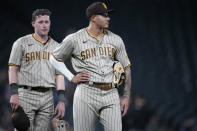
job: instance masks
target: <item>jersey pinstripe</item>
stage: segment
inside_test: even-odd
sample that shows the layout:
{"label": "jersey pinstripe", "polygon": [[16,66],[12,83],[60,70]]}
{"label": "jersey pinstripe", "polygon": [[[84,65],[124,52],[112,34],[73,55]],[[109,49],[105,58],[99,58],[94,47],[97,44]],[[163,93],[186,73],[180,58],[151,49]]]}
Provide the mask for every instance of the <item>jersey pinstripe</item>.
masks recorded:
{"label": "jersey pinstripe", "polygon": [[[71,34],[65,38],[60,46],[54,50],[53,54],[56,59],[60,61],[64,61],[71,56],[72,65],[76,72],[87,72],[90,76],[90,82],[103,83],[112,83],[113,73],[113,65],[115,61],[120,61],[126,69],[130,64],[123,41],[119,36],[113,33],[106,29],[104,36],[99,40],[95,37],[90,34],[87,29],[84,28],[75,33]],[[87,85],[83,83],[79,83],[75,91],[73,107],[74,129],[76,131],[92,131],[95,129],[97,119],[101,122],[104,127],[105,131],[120,131],[122,130],[120,102],[117,89],[114,87],[108,90],[97,89],[92,85]]]}
{"label": "jersey pinstripe", "polygon": [[120,102],[117,89],[115,88],[110,89],[112,90],[105,91],[95,88],[93,88],[90,86],[83,84],[79,84],[81,85],[78,85],[75,91],[73,106],[74,128],[75,131],[94,131],[96,126],[96,120],[99,120],[103,126],[105,130],[106,131],[122,131],[121,115],[120,108]]}
{"label": "jersey pinstripe", "polygon": [[19,67],[18,78],[18,85],[21,85],[19,86],[25,85],[33,87],[55,87],[55,76],[56,72],[54,68],[51,65],[49,61],[49,57],[51,53],[59,44],[51,38],[49,37],[48,41],[44,44],[39,41],[39,40],[35,38],[33,34],[30,34],[20,38],[14,42],[10,56],[8,65],[17,66]]}
{"label": "jersey pinstripe", "polygon": [[99,41],[91,36],[86,28],[83,28],[77,32],[70,35],[65,38],[60,46],[54,50],[53,54],[57,60],[62,61],[71,56],[72,65],[76,72],[80,72],[84,71],[89,73],[90,75],[90,81],[94,82],[105,83],[112,83],[113,67],[114,61],[117,60],[121,62],[125,68],[129,66],[130,66],[130,62],[128,58],[124,44],[121,38],[117,35],[113,33],[108,30],[105,31],[105,34],[103,38]]}

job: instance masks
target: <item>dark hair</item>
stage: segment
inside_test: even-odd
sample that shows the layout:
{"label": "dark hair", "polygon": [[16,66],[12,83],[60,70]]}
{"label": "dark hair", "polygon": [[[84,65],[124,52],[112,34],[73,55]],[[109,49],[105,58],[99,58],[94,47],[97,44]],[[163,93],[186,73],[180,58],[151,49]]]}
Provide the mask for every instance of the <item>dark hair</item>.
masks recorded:
{"label": "dark hair", "polygon": [[47,9],[36,9],[32,14],[32,21],[36,21],[37,17],[37,16],[42,15],[46,15],[50,16],[51,14],[51,12]]}

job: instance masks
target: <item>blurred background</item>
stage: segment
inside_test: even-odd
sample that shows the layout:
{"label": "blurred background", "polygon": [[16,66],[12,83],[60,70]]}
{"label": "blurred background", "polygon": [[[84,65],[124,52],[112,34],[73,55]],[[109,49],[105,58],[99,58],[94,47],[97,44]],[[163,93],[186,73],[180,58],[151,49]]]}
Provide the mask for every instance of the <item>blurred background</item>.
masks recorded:
{"label": "blurred background", "polygon": [[[127,116],[123,118],[123,131],[197,131],[197,68],[197,21],[195,13],[197,5],[197,0],[108,0],[107,2],[103,0],[110,8],[117,9],[115,13],[111,15],[110,30],[115,33],[121,36],[125,43],[129,58],[132,63],[131,69],[132,71],[132,101]],[[95,0],[74,0],[70,1],[64,0],[7,0],[1,3],[0,14],[1,18],[0,23],[0,108],[0,131],[14,131],[10,119],[10,111],[9,100],[10,96],[8,90],[8,61],[12,45],[15,40],[27,34],[33,33],[33,29],[31,25],[31,16],[33,11],[38,8],[48,8],[52,13],[51,19],[52,23],[51,27],[50,36],[54,39],[59,42],[67,35],[80,29],[88,26],[88,21],[85,15],[85,8]],[[67,97],[70,103],[67,105],[65,118],[72,128],[73,125],[72,112],[72,103],[75,86],[65,80],[67,83]],[[103,130],[101,125],[98,125],[96,130],[101,131]],[[66,65],[71,68],[69,64]]]}

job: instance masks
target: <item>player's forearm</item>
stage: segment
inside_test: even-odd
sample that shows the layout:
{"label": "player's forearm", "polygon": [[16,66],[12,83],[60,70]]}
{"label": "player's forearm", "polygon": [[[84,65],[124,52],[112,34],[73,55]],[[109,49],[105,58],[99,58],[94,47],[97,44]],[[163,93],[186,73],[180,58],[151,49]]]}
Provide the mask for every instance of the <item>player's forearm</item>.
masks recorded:
{"label": "player's forearm", "polygon": [[125,85],[123,97],[124,96],[130,97],[131,85],[131,72],[130,68],[127,68],[126,71],[126,76]]}
{"label": "player's forearm", "polygon": [[9,72],[8,70],[9,80],[9,84],[14,83],[18,83],[18,76],[17,75],[18,67],[13,66],[9,66]]}
{"label": "player's forearm", "polygon": [[18,79],[17,72],[19,68],[14,66],[9,66],[9,71],[8,72],[9,76],[9,80],[10,92],[11,95],[18,94],[18,86],[17,82],[18,84]]}
{"label": "player's forearm", "polygon": [[56,90],[65,90],[65,86],[64,77],[63,75],[56,75]]}
{"label": "player's forearm", "polygon": [[56,75],[56,87],[58,99],[59,103],[60,101],[66,103],[67,104],[68,103],[65,96],[65,87],[64,76],[62,75]]}
{"label": "player's forearm", "polygon": [[70,81],[71,81],[74,76],[67,68],[65,64],[62,62],[56,60],[52,54],[50,57],[50,62],[54,68],[60,72],[62,74]]}

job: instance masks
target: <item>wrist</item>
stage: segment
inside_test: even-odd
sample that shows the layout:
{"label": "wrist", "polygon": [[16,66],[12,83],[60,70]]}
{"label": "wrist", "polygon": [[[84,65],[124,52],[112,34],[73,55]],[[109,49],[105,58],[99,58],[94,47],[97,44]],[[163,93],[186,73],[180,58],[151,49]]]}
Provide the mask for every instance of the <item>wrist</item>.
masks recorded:
{"label": "wrist", "polygon": [[74,78],[76,76],[73,76],[70,81],[74,83],[75,83]]}
{"label": "wrist", "polygon": [[18,84],[16,83],[12,83],[8,86],[10,86],[10,93],[11,95],[18,94]]}
{"label": "wrist", "polygon": [[130,98],[130,94],[123,94],[123,97]]}
{"label": "wrist", "polygon": [[60,102],[64,102],[65,103],[66,102],[65,97],[65,90],[57,90],[58,101]]}
{"label": "wrist", "polygon": [[72,81],[74,77],[74,76],[75,75],[71,74],[69,76],[68,74],[68,79],[71,83]]}

